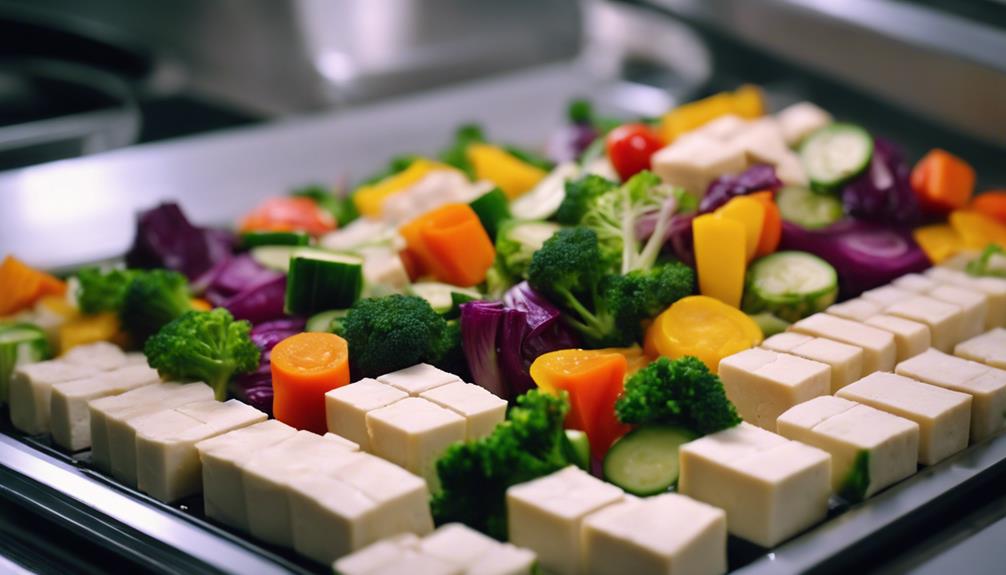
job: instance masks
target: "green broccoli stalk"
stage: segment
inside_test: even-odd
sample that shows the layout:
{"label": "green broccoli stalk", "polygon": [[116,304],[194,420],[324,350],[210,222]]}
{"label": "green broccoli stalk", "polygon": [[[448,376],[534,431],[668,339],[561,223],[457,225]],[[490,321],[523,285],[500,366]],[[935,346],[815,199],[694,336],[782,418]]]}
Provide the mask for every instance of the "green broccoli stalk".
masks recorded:
{"label": "green broccoli stalk", "polygon": [[741,420],[732,404],[727,397],[720,379],[707,368],[704,363],[691,355],[674,360],[660,358],[635,374],[626,382],[624,392],[615,405],[616,414],[621,422],[633,424],[658,424],[679,425],[702,435],[722,430],[739,424]]}
{"label": "green broccoli stalk", "polygon": [[642,322],[656,316],[676,301],[693,293],[695,286],[695,275],[692,268],[679,262],[658,264],[649,270],[635,270],[623,276],[611,276],[605,284],[604,295],[608,302],[608,306],[614,313],[617,326],[637,340],[642,337]]}
{"label": "green broccoli stalk", "polygon": [[599,197],[610,191],[618,188],[618,184],[614,182],[597,175],[591,174],[577,180],[565,182],[565,195],[554,217],[558,223],[571,226],[580,224],[584,217],[591,209],[595,200]]}
{"label": "green broccoli stalk", "polygon": [[146,272],[136,273],[126,290],[119,313],[121,324],[138,345],[142,345],[150,336],[157,332],[165,325],[192,309],[187,279],[178,272],[158,269]]}
{"label": "green broccoli stalk", "polygon": [[342,323],[342,334],[348,342],[351,369],[355,377],[373,377],[423,362],[439,364],[457,344],[456,334],[443,317],[436,313],[426,300],[418,297],[394,294],[385,297],[361,299],[352,306]]}
{"label": "green broccoli stalk", "polygon": [[122,305],[126,292],[133,280],[140,272],[135,270],[119,269],[112,269],[104,271],[96,268],[88,268],[79,271],[76,275],[79,286],[77,293],[77,300],[79,308],[86,314],[94,314],[104,312],[118,312]]}
{"label": "green broccoli stalk", "polygon": [[144,350],[149,364],[165,379],[204,381],[212,387],[218,400],[226,399],[227,385],[233,375],[254,371],[259,367],[260,351],[250,338],[251,324],[246,321],[236,321],[226,309],[218,308],[211,311],[189,311],[169,323],[147,340]]}
{"label": "green broccoli stalk", "polygon": [[477,440],[452,445],[436,463],[442,489],[434,494],[431,503],[434,519],[438,525],[457,521],[502,541],[507,539],[506,488],[555,472],[571,464],[563,423],[569,408],[567,395],[555,396],[532,390],[518,398],[504,421],[488,436]]}
{"label": "green broccoli stalk", "polygon": [[534,253],[541,248],[543,244],[559,230],[559,225],[550,222],[509,220],[502,225],[497,235],[495,244],[496,252],[496,262],[500,271],[514,283],[527,279],[528,271]]}
{"label": "green broccoli stalk", "polygon": [[1006,249],[997,244],[989,244],[982,252],[979,257],[969,262],[966,267],[966,272],[971,275],[976,276],[999,277],[1006,278]]}

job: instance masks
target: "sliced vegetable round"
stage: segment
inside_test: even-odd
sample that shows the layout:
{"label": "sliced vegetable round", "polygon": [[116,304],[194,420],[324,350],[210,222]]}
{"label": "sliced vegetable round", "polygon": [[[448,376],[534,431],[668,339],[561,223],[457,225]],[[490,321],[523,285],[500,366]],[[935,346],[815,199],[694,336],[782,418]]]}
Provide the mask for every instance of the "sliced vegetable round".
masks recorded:
{"label": "sliced vegetable round", "polygon": [[287,285],[285,307],[287,313],[298,315],[307,315],[334,308],[348,308],[359,298],[363,284],[362,259],[354,256],[323,252],[319,250],[299,250],[291,256]]}
{"label": "sliced vegetable round", "polygon": [[826,194],[836,191],[844,184],[865,171],[869,165],[873,151],[873,139],[865,130],[856,125],[844,123],[835,123],[820,129],[808,136],[800,148],[800,157],[810,179],[812,190]]}
{"label": "sliced vegetable round", "polygon": [[784,220],[797,224],[807,229],[819,229],[830,225],[842,218],[843,214],[843,204],[837,197],[813,193],[807,189],[799,187],[784,187],[777,192],[775,200],[781,215]]}
{"label": "sliced vegetable round", "polygon": [[294,231],[285,232],[283,231],[252,231],[241,234],[241,246],[247,249],[262,246],[308,246],[311,237],[306,232]]}
{"label": "sliced vegetable round", "polygon": [[679,448],[684,444],[697,438],[694,433],[683,428],[671,426],[647,426],[635,430],[618,440],[607,453],[603,465],[604,479],[630,493],[639,496],[648,496],[665,492],[677,482],[679,471]]}
{"label": "sliced vegetable round", "polygon": [[325,333],[335,333],[336,322],[345,317],[348,313],[348,309],[326,310],[315,314],[308,319],[305,326],[306,332]]}
{"label": "sliced vegetable round", "polygon": [[745,293],[744,310],[749,313],[769,311],[781,319],[793,322],[825,309],[835,301],[838,293],[838,278],[835,269],[826,261],[809,253],[796,251],[784,251],[769,255],[754,262],[748,271],[747,277],[748,283]]}
{"label": "sliced vegetable round", "polygon": [[298,247],[285,245],[265,245],[253,248],[250,252],[251,257],[258,263],[264,267],[285,273],[289,272],[290,259],[294,252],[298,250]]}
{"label": "sliced vegetable round", "polygon": [[[452,309],[457,301],[474,300],[481,299],[482,295],[475,289],[464,288],[440,282],[416,282],[409,287],[411,293],[426,300],[435,311],[440,314],[446,314]],[[455,297],[456,294],[463,297]]]}

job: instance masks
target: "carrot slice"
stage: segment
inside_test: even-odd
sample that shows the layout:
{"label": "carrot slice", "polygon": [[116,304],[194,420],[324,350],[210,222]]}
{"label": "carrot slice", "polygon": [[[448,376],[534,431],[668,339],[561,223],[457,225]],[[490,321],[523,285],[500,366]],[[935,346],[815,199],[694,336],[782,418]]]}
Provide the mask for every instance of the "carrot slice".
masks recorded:
{"label": "carrot slice", "polygon": [[350,382],[347,341],[333,333],[300,333],[284,339],[273,348],[270,358],[274,394],[273,412],[276,419],[294,427],[322,434],[327,431],[325,404],[325,393]]}
{"label": "carrot slice", "polygon": [[755,255],[756,258],[771,254],[776,251],[781,240],[782,226],[782,221],[780,212],[773,198],[773,192],[769,191],[762,191],[750,194],[749,196],[761,202],[765,208],[765,212],[762,231]]}
{"label": "carrot slice", "polygon": [[931,212],[944,213],[966,206],[969,202],[974,189],[975,179],[974,169],[965,161],[941,149],[933,149],[914,166],[911,176],[911,184],[924,209]]}
{"label": "carrot slice", "polygon": [[972,209],[993,218],[1006,225],[1006,190],[995,190],[985,192],[975,197],[971,205]]}
{"label": "carrot slice", "polygon": [[50,295],[64,295],[66,291],[66,284],[60,280],[35,269],[9,254],[0,265],[0,316],[12,314],[32,306],[38,300],[42,297]]}
{"label": "carrot slice", "polygon": [[465,204],[446,204],[411,221],[399,230],[406,241],[408,249],[419,263],[424,272],[430,273],[440,281],[464,287],[474,286],[485,280],[486,274],[495,257],[495,251],[492,242],[473,209]]}
{"label": "carrot slice", "polygon": [[332,215],[317,205],[313,200],[303,197],[275,197],[266,200],[244,218],[239,227],[239,231],[243,232],[258,231],[303,231],[315,236],[324,234],[335,229],[336,223]]}

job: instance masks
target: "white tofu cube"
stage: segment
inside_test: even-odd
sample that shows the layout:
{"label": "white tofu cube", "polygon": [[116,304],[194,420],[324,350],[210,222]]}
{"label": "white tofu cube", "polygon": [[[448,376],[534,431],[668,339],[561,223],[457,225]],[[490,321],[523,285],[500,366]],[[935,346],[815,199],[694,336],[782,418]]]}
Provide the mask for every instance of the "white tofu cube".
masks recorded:
{"label": "white tofu cube", "polygon": [[137,488],[163,502],[172,502],[201,491],[201,465],[195,444],[202,440],[265,420],[266,414],[237,400],[223,402],[211,401],[194,403],[137,418],[129,423],[136,431]]}
{"label": "white tofu cube", "polygon": [[831,483],[831,456],[826,452],[783,437],[743,422],[738,426],[697,439],[682,446],[680,456],[679,492],[724,510],[727,516],[727,527],[730,533],[764,547],[772,547],[808,528],[826,517]]}
{"label": "white tofu cube", "polygon": [[801,162],[794,152],[789,148],[785,141],[781,129],[773,117],[763,117],[750,123],[728,142],[742,149],[749,165],[762,163],[772,165],[775,169],[776,174],[784,184],[795,186],[807,186],[808,178]]}
{"label": "white tofu cube", "polygon": [[883,312],[883,306],[877,302],[862,298],[855,298],[844,302],[831,305],[825,310],[828,314],[854,321],[863,322]]}
{"label": "white tofu cube", "polygon": [[296,429],[277,420],[268,420],[202,441],[196,444],[202,468],[204,511],[207,517],[244,532],[248,532],[248,523],[245,505],[242,467],[260,451],[296,435]]}
{"label": "white tofu cube", "polygon": [[876,288],[866,291],[861,294],[861,298],[876,303],[884,309],[893,305],[910,299],[917,294],[910,291],[901,289],[889,285]]}
{"label": "white tofu cube", "polygon": [[507,504],[509,541],[518,546],[530,549],[537,554],[541,566],[560,575],[571,575],[583,572],[581,528],[583,520],[590,514],[607,506],[623,501],[624,497],[622,490],[613,485],[604,482],[575,467],[571,466],[547,476],[511,487],[507,491]]}
{"label": "white tofu cube", "polygon": [[337,442],[345,449],[349,451],[360,451],[360,446],[356,443],[346,438],[336,434],[329,432],[323,435],[323,438],[327,440]]}
{"label": "white tofu cube", "polygon": [[385,407],[366,413],[367,427],[370,433],[372,452],[426,479],[432,492],[440,488],[435,466],[437,460],[451,444],[464,440],[466,433],[466,419],[425,399],[410,397]]}
{"label": "white tofu cube", "polygon": [[461,382],[454,382],[422,393],[420,397],[452,411],[465,418],[466,422],[466,439],[471,440],[480,438],[488,435],[504,420],[507,406],[507,402],[480,386]]}
{"label": "white tofu cube", "polygon": [[384,248],[371,248],[359,250],[363,258],[362,272],[366,284],[388,286],[395,288],[404,288],[410,284],[409,276],[397,251]]}
{"label": "white tofu cube", "polygon": [[33,435],[50,432],[51,395],[52,385],[90,377],[102,372],[96,368],[68,363],[61,360],[52,360],[18,366],[11,376],[9,394],[11,421],[14,427],[27,434]]}
{"label": "white tofu cube", "polygon": [[894,336],[889,332],[867,325],[822,313],[817,313],[793,324],[789,329],[796,332],[825,338],[860,347],[864,350],[863,373],[893,370],[896,360],[896,348]]}
{"label": "white tofu cube", "polygon": [[831,384],[831,369],[829,365],[792,355],[754,348],[731,355],[720,361],[718,373],[728,397],[744,420],[763,428],[774,430],[777,417],[792,406],[817,396],[830,394]]}
{"label": "white tofu cube", "polygon": [[779,124],[787,144],[794,146],[815,131],[832,123],[832,115],[810,102],[801,102],[789,106],[776,114],[776,118]]}
{"label": "white tofu cube", "polygon": [[529,549],[518,547],[508,543],[504,543],[493,548],[476,563],[465,571],[465,575],[531,575],[536,572],[535,567],[537,563],[537,555]]}
{"label": "white tofu cube", "polygon": [[70,451],[78,451],[91,446],[90,421],[88,402],[93,399],[121,394],[134,389],[159,382],[160,379],[156,371],[144,365],[133,365],[106,372],[84,379],[52,385],[50,408],[50,422],[53,438],[56,444]]}
{"label": "white tofu cube", "polygon": [[627,573],[683,573],[699,575],[717,575],[727,572],[726,544],[727,536],[726,515],[723,510],[675,493],[611,505],[588,516],[583,523],[583,541],[585,572],[594,575],[619,575]]}
{"label": "white tofu cube", "polygon": [[395,387],[414,397],[418,397],[422,393],[449,383],[461,381],[456,375],[446,372],[428,364],[422,363],[377,377],[379,382]]}
{"label": "white tofu cube", "polygon": [[368,575],[374,571],[399,559],[408,551],[414,551],[419,543],[419,538],[414,534],[408,533],[390,537],[367,546],[353,553],[336,560],[333,565],[333,570],[339,575]]}
{"label": "white tofu cube", "polygon": [[950,269],[946,267],[939,266],[931,268],[925,272],[926,277],[941,283],[954,285],[981,292],[988,296],[988,313],[986,328],[991,329],[995,327],[1006,327],[1006,279],[989,277],[976,278],[961,271]]}
{"label": "white tofu cube", "polygon": [[711,137],[698,134],[686,138],[681,139],[657,151],[652,157],[652,170],[668,184],[682,187],[692,193],[702,196],[712,180],[724,174],[740,172],[747,166],[745,151],[738,146],[720,141]]}
{"label": "white tofu cube", "polygon": [[736,115],[731,114],[727,114],[711,121],[688,133],[690,135],[700,134],[706,136],[722,141],[727,141],[731,140],[742,132],[749,126],[750,122]]}
{"label": "white tofu cube", "polygon": [[125,366],[127,362],[127,355],[117,345],[107,342],[96,342],[94,343],[77,346],[63,354],[60,359],[68,363],[90,367],[103,371],[109,371]]}
{"label": "white tofu cube", "polygon": [[870,326],[889,332],[894,336],[897,352],[897,361],[902,361],[919,354],[930,348],[931,344],[931,333],[929,327],[925,324],[890,315],[883,314],[868,319],[864,323]]}
{"label": "white tofu cube", "polygon": [[370,411],[386,406],[408,397],[408,393],[396,388],[368,378],[348,385],[336,388],[326,393],[325,398],[328,431],[346,438],[358,444],[363,451],[372,451],[366,423],[366,414]]}
{"label": "white tofu cube", "polygon": [[940,285],[944,285],[929,278],[921,274],[915,273],[911,273],[900,277],[891,282],[891,285],[897,288],[913,292],[922,295],[928,293]]}
{"label": "white tofu cube", "polygon": [[1006,329],[1000,328],[995,328],[982,335],[972,338],[957,345],[954,352],[957,356],[974,361],[980,362],[1001,369],[1006,369]]}
{"label": "white tofu cube", "polygon": [[440,527],[435,531],[422,539],[416,548],[423,554],[437,558],[466,570],[476,564],[483,557],[501,544],[497,541],[460,523],[452,523]]}
{"label": "white tofu cube", "polygon": [[915,422],[868,406],[831,396],[824,396],[793,407],[778,419],[778,434],[827,451],[832,455],[832,490],[852,501],[869,496],[915,473],[918,461],[919,427]]}
{"label": "white tofu cube", "polygon": [[932,465],[967,447],[970,427],[971,396],[931,385],[891,373],[877,372],[839,390],[837,396],[882,410],[913,421],[920,427],[919,462],[926,465]]}
{"label": "white tofu cube", "polygon": [[916,296],[910,298],[890,306],[886,310],[887,314],[926,324],[930,330],[933,347],[948,352],[952,351],[953,347],[962,340],[965,324],[965,315],[961,306],[940,301],[927,296]]}
{"label": "white tofu cube", "polygon": [[822,338],[815,338],[791,332],[774,335],[761,344],[767,349],[787,353],[829,365],[831,381],[831,393],[861,378],[864,354],[862,348]]}
{"label": "white tofu cube", "polygon": [[407,550],[399,557],[384,565],[368,573],[368,575],[399,575],[403,574],[414,575],[462,575],[466,573],[461,568],[411,550]]}
{"label": "white tofu cube", "polygon": [[961,307],[964,318],[959,337],[959,342],[984,333],[988,315],[988,296],[979,292],[957,286],[941,285],[930,291],[927,295],[935,299]]}
{"label": "white tofu cube", "polygon": [[944,388],[972,395],[970,436],[972,442],[980,442],[999,433],[1006,422],[1006,371],[990,367],[983,364],[943,353],[933,349],[898,364],[895,373]]}
{"label": "white tofu cube", "polygon": [[141,352],[127,352],[125,355],[125,366],[140,365],[149,366],[146,356]]}

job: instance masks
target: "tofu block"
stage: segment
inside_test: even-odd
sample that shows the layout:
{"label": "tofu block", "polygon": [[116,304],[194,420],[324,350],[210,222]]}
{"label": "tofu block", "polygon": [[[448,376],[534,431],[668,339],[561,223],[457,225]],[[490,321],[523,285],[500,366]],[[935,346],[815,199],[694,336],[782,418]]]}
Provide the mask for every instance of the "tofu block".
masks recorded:
{"label": "tofu block", "polygon": [[679,494],[668,493],[658,496],[615,504],[589,515],[583,522],[583,541],[585,572],[594,575],[619,575],[627,573],[683,573],[699,575],[717,575],[727,572],[726,541],[728,536],[725,511]]}
{"label": "tofu block", "polygon": [[988,296],[988,315],[985,328],[990,329],[997,327],[1006,327],[1006,279],[989,277],[976,278],[960,271],[941,266],[937,266],[926,271],[925,276],[939,283],[950,284],[981,292]]}
{"label": "tofu block", "polygon": [[919,462],[925,465],[932,465],[967,447],[970,427],[971,396],[924,383],[893,373],[878,372],[870,375],[840,390],[836,396],[867,405],[913,421],[920,427],[919,447]]}
{"label": "tofu block", "polygon": [[407,392],[368,378],[348,385],[336,388],[326,393],[325,398],[328,431],[346,438],[358,444],[363,451],[371,451],[370,439],[367,428],[366,415],[369,411],[383,407],[409,397]]}
{"label": "tofu block", "polygon": [[808,186],[808,178],[801,162],[796,154],[788,147],[778,124],[773,117],[764,117],[751,122],[726,143],[742,149],[746,157],[748,165],[763,163],[771,165],[775,168],[776,174],[784,184],[795,186]]}
{"label": "tofu block", "polygon": [[727,114],[709,122],[690,132],[687,134],[699,134],[713,138],[722,141],[728,141],[732,139],[743,131],[749,126],[750,122],[734,114]]}
{"label": "tofu block", "polygon": [[101,372],[97,368],[73,364],[60,360],[50,360],[18,366],[14,371],[9,382],[9,397],[11,421],[15,428],[27,434],[34,435],[50,432],[51,395],[52,385],[91,377]]}
{"label": "tofu block", "polygon": [[440,559],[448,563],[466,570],[478,563],[480,559],[502,544],[497,541],[460,523],[454,523],[445,525],[423,538],[416,548],[422,554]]}
{"label": "tofu block", "polygon": [[531,575],[536,573],[537,556],[533,551],[507,543],[503,543],[492,549],[477,562],[465,571],[465,575]]}
{"label": "tofu block", "polygon": [[410,397],[385,407],[370,411],[366,415],[367,427],[370,433],[372,452],[426,479],[431,491],[435,491],[440,487],[435,467],[436,462],[450,444],[466,439],[466,420],[459,415],[432,402],[416,397]]}
{"label": "tofu block", "polygon": [[140,352],[127,352],[125,355],[125,366],[138,365],[142,365],[147,366],[149,365],[146,357],[144,353]]}
{"label": "tofu block", "polygon": [[615,486],[600,480],[574,466],[570,466],[544,477],[510,487],[507,491],[507,504],[509,541],[515,545],[532,550],[537,554],[541,567],[561,575],[576,574],[584,571],[581,527],[584,519],[592,513],[610,505],[622,502],[624,498],[622,490]]}
{"label": "tofu block", "polygon": [[936,287],[926,295],[934,299],[961,307],[964,318],[959,337],[960,341],[974,337],[984,332],[988,314],[988,295],[958,286],[942,285]]}
{"label": "tofu block", "polygon": [[423,480],[390,463],[368,454],[357,452],[349,463],[327,473],[318,471],[301,474],[291,479],[289,500],[293,545],[297,552],[319,562],[330,564],[336,559],[387,537],[404,533],[426,534],[434,530],[429,504],[429,493]]}
{"label": "tofu block", "polygon": [[681,446],[678,492],[726,511],[728,532],[763,547],[772,547],[826,518],[831,488],[831,456],[825,451],[786,438],[743,422],[738,426],[700,438]]}
{"label": "tofu block", "polygon": [[970,395],[972,397],[970,437],[973,443],[982,441],[999,433],[1006,422],[1006,371],[990,367],[983,364],[943,353],[933,348],[926,352],[898,364],[896,373],[923,382]]}
{"label": "tofu block", "polygon": [[[830,387],[832,393],[862,377],[864,351],[858,347],[822,338],[815,338],[791,332],[774,335],[764,341],[762,346],[768,349],[787,353],[829,365],[831,382]],[[804,340],[794,345],[789,344],[797,339]]]}
{"label": "tofu block", "polygon": [[657,151],[652,158],[652,170],[668,184],[679,186],[701,197],[712,180],[724,174],[740,172],[747,166],[747,160],[744,150],[738,146],[701,134],[695,134],[673,143]]}
{"label": "tofu block", "polygon": [[52,385],[50,408],[50,424],[54,442],[68,451],[78,451],[91,446],[89,400],[121,394],[134,389],[159,382],[160,379],[156,371],[145,365],[127,366],[111,371],[103,372],[89,378]]}
{"label": "tofu block", "polygon": [[422,363],[377,377],[377,381],[403,391],[413,397],[417,397],[424,392],[449,383],[461,381],[456,375],[446,372],[428,364]]}
{"label": "tofu block", "polygon": [[777,417],[792,406],[821,395],[829,395],[831,387],[831,369],[829,365],[789,354],[754,348],[731,355],[721,360],[719,366],[719,374],[728,398],[736,406],[738,413],[744,420],[763,428],[774,430]]}
{"label": "tofu block", "polygon": [[915,273],[911,273],[900,277],[891,282],[891,285],[897,288],[913,292],[922,295],[928,293],[940,285],[946,285],[935,281],[921,274]]}
{"label": "tofu block", "polygon": [[955,355],[967,359],[980,362],[999,369],[1006,369],[1006,329],[1000,328],[995,328],[979,336],[970,339],[955,346]]}
{"label": "tofu block", "polygon": [[867,497],[915,473],[918,463],[919,425],[913,421],[851,401],[832,396],[823,396],[791,408],[778,419],[778,433],[783,436],[826,451],[832,455],[832,490],[849,500],[854,501]]}
{"label": "tofu block", "polygon": [[825,310],[828,314],[853,321],[864,322],[868,319],[883,313],[883,307],[880,303],[863,298],[855,298],[844,302],[831,305]]}
{"label": "tofu block", "polygon": [[399,575],[403,574],[414,575],[461,575],[465,572],[459,568],[432,557],[426,556],[414,551],[406,550],[403,555],[380,567],[368,573],[368,575]]}
{"label": "tofu block", "polygon": [[890,306],[886,310],[887,314],[922,323],[928,326],[930,330],[932,347],[945,351],[950,352],[956,344],[963,340],[962,335],[964,333],[965,321],[964,309],[960,306],[940,301],[927,296],[915,296]]}
{"label": "tofu block", "polygon": [[368,575],[377,569],[387,565],[401,558],[408,551],[414,551],[420,540],[415,534],[408,533],[390,537],[369,545],[353,553],[336,560],[333,565],[333,570],[340,575]]}
{"label": "tofu block", "polygon": [[897,361],[902,361],[923,352],[931,347],[931,333],[929,328],[926,324],[890,315],[884,314],[865,320],[865,324],[891,333],[895,339],[897,355]]}
{"label": "tofu block", "polygon": [[128,360],[126,354],[116,345],[109,342],[95,342],[95,343],[77,346],[63,354],[60,359],[68,363],[90,367],[103,371],[109,371],[125,366]]}
{"label": "tofu block", "polygon": [[893,305],[907,300],[918,294],[913,292],[888,285],[865,291],[861,294],[861,298],[865,300],[874,302],[883,308],[889,307]]}
{"label": "tofu block", "polygon": [[296,429],[277,420],[268,420],[201,441],[196,444],[202,469],[204,512],[207,517],[243,532],[249,532],[244,496],[243,468],[257,453],[291,437],[297,433]]}
{"label": "tofu block", "polygon": [[489,435],[497,425],[504,420],[507,406],[507,402],[480,386],[461,382],[454,382],[422,393],[420,397],[452,411],[465,418],[466,422],[466,440],[476,439]]}
{"label": "tofu block", "polygon": [[323,434],[323,438],[327,440],[336,442],[342,446],[345,449],[349,451],[360,451],[360,448],[358,444],[339,435],[330,432]]}
{"label": "tofu block", "polygon": [[135,487],[137,480],[136,445],[136,430],[130,423],[135,419],[150,414],[196,402],[204,402],[214,399],[214,392],[206,383],[162,383],[139,388],[120,395],[91,401],[89,405],[92,441],[92,462],[99,468],[111,473],[116,479],[130,487]]}
{"label": "tofu block", "polygon": [[818,313],[797,322],[790,327],[791,331],[834,340],[862,348],[864,352],[863,365],[863,373],[871,373],[875,371],[892,371],[896,362],[896,348],[894,336],[889,332],[860,323],[822,313]]}
{"label": "tofu block", "polygon": [[831,115],[819,107],[809,102],[799,102],[785,108],[775,115],[786,142],[790,146],[795,146],[807,136],[813,132],[830,124],[833,120]]}
{"label": "tofu block", "polygon": [[225,402],[211,401],[191,403],[184,406],[147,415],[132,420],[130,424],[136,431],[137,488],[162,502],[173,502],[201,491],[201,466],[198,452],[195,446],[199,441],[265,420],[266,414],[235,399]]}

